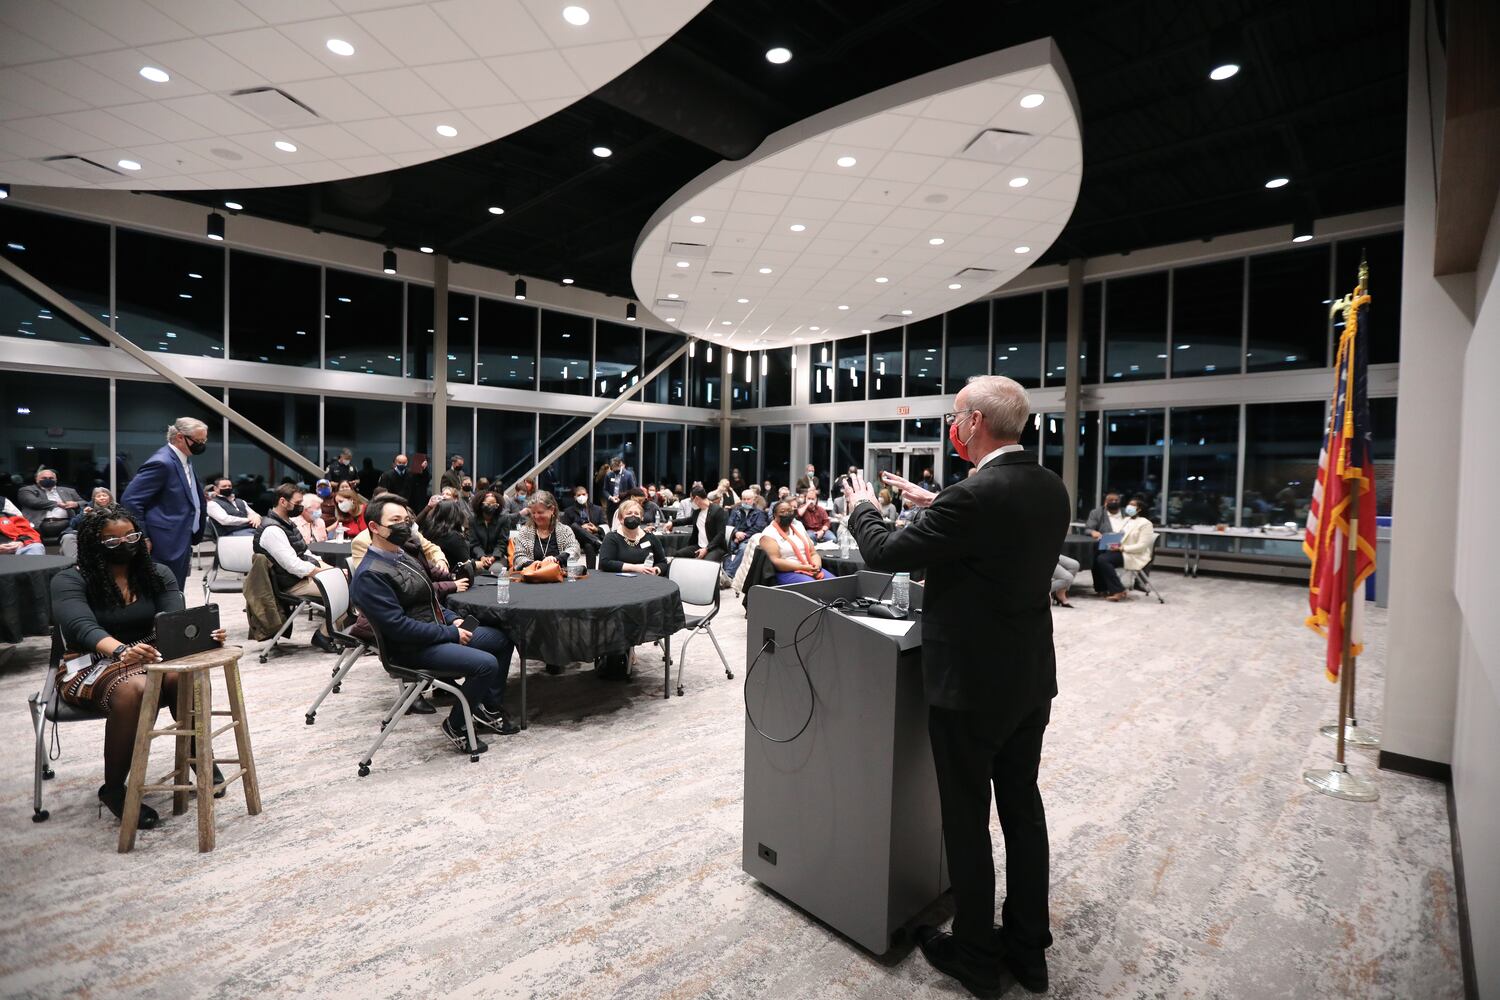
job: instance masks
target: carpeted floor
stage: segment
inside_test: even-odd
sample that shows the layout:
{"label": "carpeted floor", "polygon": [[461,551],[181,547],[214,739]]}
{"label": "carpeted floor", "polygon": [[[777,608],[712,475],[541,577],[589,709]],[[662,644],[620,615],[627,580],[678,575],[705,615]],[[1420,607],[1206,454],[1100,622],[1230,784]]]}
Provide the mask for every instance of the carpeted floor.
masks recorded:
{"label": "carpeted floor", "polygon": [[[663,701],[657,651],[649,649],[633,684],[606,684],[576,665],[564,676],[531,675],[532,728],[494,744],[476,765],[444,748],[432,717],[408,719],[387,742],[366,779],[355,770],[394,688],[372,660],[362,663],[307,727],[302,718],[333,660],[306,648],[244,671],[265,812],[251,819],[234,791],[220,803],[217,851],[198,855],[192,813],[141,835],[133,855],[115,854],[116,821],[96,816],[102,723],[68,725],[46,794],[51,821],[33,825],[27,695],[37,685],[46,649],[36,640],[0,652],[0,742],[0,995],[176,998],[283,997],[956,997],[963,993],[914,954],[874,959],[758,886],[739,869],[743,722],[739,683],[726,681],[707,643],[692,648],[685,697]],[[1319,641],[1301,625],[1304,591],[1282,584],[1162,575],[1167,605],[1138,599],[1119,606],[1076,596],[1077,610],[1056,610],[1061,683],[1041,767],[1053,856],[1051,996],[1082,998],[1455,998],[1463,995],[1445,791],[1436,783],[1374,770],[1372,755],[1355,754],[1354,768],[1379,780],[1380,802],[1356,805],[1322,796],[1301,783],[1301,769],[1329,761],[1333,747],[1316,729],[1334,716],[1335,688],[1322,678]],[[1385,615],[1371,607],[1372,654],[1361,664],[1360,713],[1379,725]],[[744,618],[733,600],[716,629],[735,667],[744,661]],[[232,639],[245,637],[239,596],[219,594]]]}

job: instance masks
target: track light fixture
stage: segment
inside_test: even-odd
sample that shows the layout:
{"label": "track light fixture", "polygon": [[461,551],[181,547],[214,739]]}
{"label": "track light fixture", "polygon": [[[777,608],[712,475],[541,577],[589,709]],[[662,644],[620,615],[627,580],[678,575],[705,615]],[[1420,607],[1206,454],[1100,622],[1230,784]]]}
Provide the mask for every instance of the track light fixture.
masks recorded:
{"label": "track light fixture", "polygon": [[383,273],[390,275],[397,273],[397,257],[395,251],[388,247],[384,252],[383,257]]}
{"label": "track light fixture", "polygon": [[631,302],[627,304],[626,315],[627,321],[633,322],[637,320],[637,310],[636,303]]}
{"label": "track light fixture", "polygon": [[1314,234],[1314,224],[1312,215],[1304,213],[1295,218],[1292,229],[1292,243],[1302,243],[1310,241]]}
{"label": "track light fixture", "polygon": [[514,297],[518,300],[525,300],[527,297],[527,288],[525,279],[517,278],[515,282]]}
{"label": "track light fixture", "polygon": [[225,220],[223,216],[215,211],[207,216],[206,234],[209,239],[222,242],[225,238]]}

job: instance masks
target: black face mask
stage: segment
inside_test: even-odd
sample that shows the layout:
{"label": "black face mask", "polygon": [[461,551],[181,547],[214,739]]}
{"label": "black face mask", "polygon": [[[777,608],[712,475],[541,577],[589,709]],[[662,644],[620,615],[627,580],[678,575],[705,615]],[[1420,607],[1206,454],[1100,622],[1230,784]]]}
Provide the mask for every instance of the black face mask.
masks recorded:
{"label": "black face mask", "polygon": [[790,527],[794,519],[794,516],[790,514],[782,514],[777,516],[776,521],[781,528],[786,529]]}
{"label": "black face mask", "polygon": [[622,525],[628,529],[634,530],[640,527],[642,521],[641,517],[632,515],[622,519]]}
{"label": "black face mask", "polygon": [[1109,512],[1114,513],[1119,511],[1120,505],[1118,501],[1106,504],[1106,508]]}
{"label": "black face mask", "polygon": [[488,516],[493,516],[497,514],[500,508],[498,504],[487,504],[489,503],[483,505],[483,511]]}
{"label": "black face mask", "polygon": [[395,465],[394,470],[397,474],[404,475],[407,471],[407,466],[403,465]]}
{"label": "black face mask", "polygon": [[229,499],[233,499],[235,494],[233,489],[225,489],[220,491],[218,495],[223,498]]}
{"label": "black face mask", "polygon": [[116,565],[126,565],[135,559],[138,548],[138,544],[128,543],[123,543],[113,548],[105,547],[105,562]]}
{"label": "black face mask", "polygon": [[206,452],[207,445],[205,441],[198,441],[186,438],[189,451],[193,455],[200,455]]}
{"label": "black face mask", "polygon": [[410,523],[403,522],[395,525],[387,526],[387,541],[399,547],[403,546],[412,539],[412,527]]}
{"label": "black face mask", "polygon": [[39,487],[45,490],[49,490],[53,488],[57,485],[57,481],[54,479],[42,479],[37,482]]}

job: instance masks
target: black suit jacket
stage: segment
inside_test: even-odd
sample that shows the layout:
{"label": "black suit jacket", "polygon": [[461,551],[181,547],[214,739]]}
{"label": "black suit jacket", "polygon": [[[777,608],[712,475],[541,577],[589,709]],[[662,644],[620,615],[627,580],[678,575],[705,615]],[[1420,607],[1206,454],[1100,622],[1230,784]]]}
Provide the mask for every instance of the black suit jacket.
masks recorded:
{"label": "black suit jacket", "polygon": [[1071,505],[1060,477],[1038,464],[1034,454],[1023,451],[1004,454],[986,464],[974,475],[942,490],[920,519],[900,530],[884,522],[877,507],[863,502],[851,513],[850,524],[868,568],[884,572],[926,569],[922,617],[924,688],[929,704],[949,709],[992,712],[1045,701],[1057,693],[1049,593],[1052,572],[1068,529]]}
{"label": "black suit jacket", "polygon": [[[705,527],[708,539],[706,558],[712,559],[728,557],[728,549],[724,534],[727,514],[719,503],[710,503]],[[673,521],[675,527],[695,527],[699,511],[694,507],[687,516]]]}

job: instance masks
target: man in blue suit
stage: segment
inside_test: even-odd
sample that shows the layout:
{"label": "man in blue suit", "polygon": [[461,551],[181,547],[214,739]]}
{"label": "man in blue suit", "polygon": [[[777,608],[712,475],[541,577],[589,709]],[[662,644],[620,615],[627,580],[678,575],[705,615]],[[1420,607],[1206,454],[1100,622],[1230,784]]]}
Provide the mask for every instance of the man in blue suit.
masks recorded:
{"label": "man in blue suit", "polygon": [[189,568],[192,546],[202,539],[204,527],[204,499],[189,459],[206,451],[208,426],[196,418],[182,417],[169,426],[166,433],[167,444],[143,463],[121,497],[121,503],[142,516],[150,542],[152,559],[172,571],[180,587],[184,584]]}

